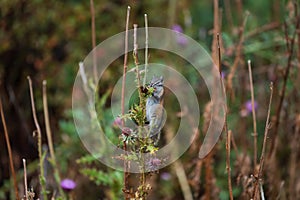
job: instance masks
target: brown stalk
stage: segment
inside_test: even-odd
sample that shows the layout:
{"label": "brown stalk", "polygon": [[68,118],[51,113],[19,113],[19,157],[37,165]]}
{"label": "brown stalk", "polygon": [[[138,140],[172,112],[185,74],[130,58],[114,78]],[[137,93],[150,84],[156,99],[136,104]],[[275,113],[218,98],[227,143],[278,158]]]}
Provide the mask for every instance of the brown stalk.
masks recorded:
{"label": "brown stalk", "polygon": [[288,33],[286,21],[284,27],[285,33],[285,37],[288,53],[288,57],[287,66],[284,74],[283,81],[283,85],[280,93],[280,97],[278,105],[276,110],[275,121],[273,136],[271,141],[271,145],[269,153],[268,158],[270,158],[275,155],[278,141],[277,137],[279,129],[281,110],[282,110],[283,102],[285,97],[287,82],[292,64],[292,60],[294,52],[294,46],[296,38],[296,34],[299,28],[300,18],[297,14],[297,18],[296,23],[296,28],[291,39],[288,37]]}
{"label": "brown stalk", "polygon": [[[190,186],[188,182],[187,176],[183,165],[181,161],[179,160],[178,160],[174,163],[173,168],[174,172],[175,171],[177,177],[185,200],[192,200],[193,198],[192,192]],[[173,139],[174,135],[174,131],[171,126],[167,126],[166,129],[165,140],[166,138],[167,143],[168,143]],[[173,158],[177,153],[175,148],[171,155]]]}
{"label": "brown stalk", "polygon": [[237,12],[238,20],[239,20],[238,23],[241,24],[243,19],[242,20],[243,12],[243,7],[242,0],[235,0]]}
{"label": "brown stalk", "polygon": [[291,139],[291,153],[290,157],[289,176],[289,195],[291,200],[294,197],[296,197],[296,191],[297,167],[297,156],[299,152],[299,147],[300,147],[299,143],[300,135],[300,114],[298,113],[295,117],[295,129],[293,137]]}
{"label": "brown stalk", "polygon": [[249,78],[250,85],[251,97],[252,110],[253,124],[253,128],[254,146],[254,154],[253,158],[254,168],[254,174],[256,174],[257,156],[257,131],[256,116],[256,112],[254,102],[254,95],[253,80],[252,75],[251,62],[252,61],[248,60],[248,64]]}
{"label": "brown stalk", "polygon": [[270,88],[270,96],[268,110],[266,122],[265,126],[264,137],[263,143],[262,150],[260,158],[259,169],[257,178],[255,183],[254,190],[254,200],[258,199],[258,196],[259,186],[261,182],[262,174],[264,163],[265,154],[266,148],[266,143],[268,134],[270,127],[270,116],[271,106],[273,94],[273,84],[271,81]]}
{"label": "brown stalk", "polygon": [[148,29],[148,21],[147,14],[144,14],[145,22],[145,68],[144,77],[143,86],[147,85],[146,84],[147,75],[148,59],[148,43],[149,41],[148,36],[149,38]]}
{"label": "brown stalk", "polygon": [[54,177],[60,193],[60,195],[64,196],[64,193],[61,187],[60,186],[60,182],[61,180],[57,166],[57,164],[54,150],[53,143],[52,134],[50,126],[49,113],[48,109],[47,92],[47,82],[45,79],[43,82],[43,100],[44,116],[45,120],[46,132],[48,143],[50,153],[51,161],[52,166],[53,164],[54,173]]}
{"label": "brown stalk", "polygon": [[182,162],[179,160],[177,160],[174,164],[174,169],[178,178],[179,182],[184,198],[184,200],[193,200],[193,197],[191,189],[188,182],[187,176],[184,169]]}
{"label": "brown stalk", "polygon": [[95,22],[95,16],[94,1],[92,0],[90,0],[90,5],[91,19],[92,39],[93,56],[93,69],[94,79],[95,83],[96,83],[98,75],[97,68],[97,62],[95,52],[96,43],[96,39]]}
{"label": "brown stalk", "polygon": [[48,142],[48,144],[50,152],[51,159],[52,159],[54,164],[56,165],[56,160],[55,156],[54,149],[52,141],[52,134],[50,126],[49,115],[48,109],[47,94],[47,83],[45,79],[43,82],[43,101],[44,113],[45,121],[46,131]]}
{"label": "brown stalk", "polygon": [[29,85],[31,102],[32,112],[33,117],[36,128],[37,135],[38,141],[38,149],[39,161],[40,177],[41,191],[45,200],[47,199],[46,190],[45,182],[41,179],[44,179],[44,169],[43,164],[42,147],[42,138],[41,131],[37,117],[36,113],[34,97],[33,91],[32,82],[31,78],[28,75],[27,77]]}
{"label": "brown stalk", "polygon": [[[204,199],[211,199],[213,198],[213,194],[216,187],[213,184],[214,175],[213,168],[212,164],[213,162],[214,149],[213,148],[205,158],[203,162],[204,163],[205,173],[205,188]],[[214,14],[213,35],[216,36],[220,33],[219,11],[219,4],[218,0],[214,0],[213,2]],[[218,54],[218,42],[216,37],[213,37],[212,46],[211,45],[212,52],[211,57],[212,55],[213,63],[217,65],[219,61]],[[204,113],[204,121],[209,122],[210,120],[211,114],[207,114],[206,116]],[[205,125],[203,131],[205,133],[208,127],[208,125],[207,127],[205,122]],[[212,104],[208,103],[208,110],[211,111],[211,105]],[[214,83],[215,87],[217,83],[217,80],[215,80],[215,85]],[[214,71],[213,69],[212,72],[215,77]],[[216,96],[216,93],[211,94]],[[213,68],[216,66],[212,66]]]}
{"label": "brown stalk", "polygon": [[23,161],[24,175],[24,182],[25,196],[25,200],[29,199],[28,198],[28,193],[27,178],[27,174],[26,163],[26,159],[21,160]]}
{"label": "brown stalk", "polygon": [[[220,33],[220,29],[219,16],[219,7],[218,0],[214,0],[214,27],[213,31],[214,35],[216,35]],[[212,58],[215,63],[217,63],[218,59],[218,52],[217,54],[218,49],[217,49],[218,47],[217,42],[218,44],[217,38],[214,37],[213,39],[212,46]]]}
{"label": "brown stalk", "polygon": [[239,41],[237,45],[236,52],[236,56],[234,60],[233,64],[231,67],[229,75],[228,73],[227,82],[227,88],[231,97],[234,97],[233,89],[233,85],[232,80],[235,73],[239,64],[241,63],[242,59],[242,50],[244,39],[244,32],[246,24],[249,14],[248,12],[247,12],[244,20],[242,25],[240,29],[240,36]]}
{"label": "brown stalk", "polygon": [[244,38],[247,39],[251,38],[252,37],[256,36],[260,34],[268,31],[272,31],[273,30],[281,27],[281,23],[277,21],[269,23],[257,28],[258,29],[255,29],[246,34]]}
{"label": "brown stalk", "polygon": [[[122,86],[121,97],[121,112],[122,116],[124,115],[125,111],[125,92],[126,74],[127,68],[128,50],[128,34],[129,20],[130,12],[130,8],[128,5],[127,12],[126,22],[125,33],[125,46],[124,55],[123,74]],[[128,195],[129,191],[128,181],[130,173],[129,175],[128,170],[128,163],[124,157],[124,186],[123,191],[125,195],[125,200],[129,199]],[[126,139],[124,139],[123,144],[123,148],[125,155],[127,151]],[[122,119],[122,127],[124,127],[124,119]],[[125,135],[127,134],[122,131],[122,134]]]}
{"label": "brown stalk", "polygon": [[18,200],[19,200],[18,187],[16,177],[15,171],[13,163],[13,157],[10,142],[7,127],[6,123],[3,109],[2,104],[1,97],[0,100],[0,107],[2,123],[3,125],[5,138],[8,151],[9,161],[11,173],[13,180],[14,187],[15,193],[15,198]]}
{"label": "brown stalk", "polygon": [[232,14],[230,0],[226,0],[224,1],[225,13],[226,19],[228,23],[231,30],[235,29],[234,28]]}
{"label": "brown stalk", "polygon": [[[224,104],[225,116],[225,123],[224,127],[226,134],[226,167],[228,175],[228,188],[229,192],[230,200],[233,200],[232,188],[231,177],[231,170],[230,157],[230,153],[231,135],[232,134],[231,130],[228,130],[227,117],[227,103]],[[224,83],[222,79],[221,72],[222,72],[221,63],[221,53],[220,42],[219,33],[217,33],[216,41],[217,45],[218,53],[218,66],[220,75],[220,79],[222,88],[223,96],[224,100],[226,97],[226,93]]]}
{"label": "brown stalk", "polygon": [[135,64],[135,68],[137,81],[137,86],[139,89],[138,91],[140,100],[140,102],[142,98],[142,94],[140,88],[141,88],[141,84],[140,86],[141,80],[139,71],[139,67],[138,64],[139,66],[138,56],[138,52],[137,35],[137,26],[139,25],[135,24],[133,25],[134,29],[134,36],[133,34],[134,40],[134,44],[133,55]]}
{"label": "brown stalk", "polygon": [[230,146],[231,142],[231,138],[232,132],[230,129],[229,131],[226,124],[225,129],[227,138],[226,139],[226,168],[228,175],[228,187],[230,199],[233,200],[232,186],[231,179],[231,164],[230,160],[231,144]]}

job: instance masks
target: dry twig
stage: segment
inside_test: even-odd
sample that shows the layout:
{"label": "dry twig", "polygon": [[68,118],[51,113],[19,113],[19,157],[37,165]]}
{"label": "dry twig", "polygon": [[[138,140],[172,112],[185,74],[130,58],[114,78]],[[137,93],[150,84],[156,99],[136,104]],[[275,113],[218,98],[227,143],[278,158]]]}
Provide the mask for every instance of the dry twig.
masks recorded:
{"label": "dry twig", "polygon": [[42,140],[41,131],[37,117],[36,113],[34,97],[33,91],[32,82],[31,78],[29,76],[27,77],[29,85],[31,102],[32,112],[33,117],[36,128],[37,135],[38,141],[38,151],[39,159],[40,177],[41,191],[43,195],[43,199],[46,200],[47,198],[46,191],[46,187],[44,177],[43,157],[42,152]]}
{"label": "dry twig", "polygon": [[45,79],[43,82],[43,102],[44,114],[45,122],[46,132],[48,143],[50,154],[51,159],[51,163],[53,167],[54,173],[54,177],[59,190],[60,195],[64,196],[64,193],[61,187],[60,188],[60,183],[61,179],[59,173],[55,155],[53,144],[52,134],[50,126],[49,113],[48,109],[47,92],[47,82]]}
{"label": "dry twig", "polygon": [[[122,116],[124,115],[125,111],[125,91],[126,75],[127,67],[128,49],[128,34],[129,20],[130,12],[130,8],[128,5],[127,12],[126,22],[125,35],[125,43],[124,56],[123,75],[122,85],[121,100],[121,112]],[[128,183],[129,175],[130,175],[128,172],[128,163],[125,158],[124,161],[124,186],[123,191],[125,195],[125,200],[129,199],[128,195],[127,195],[129,192]],[[125,155],[127,151],[127,149],[126,140],[124,139],[123,144],[123,148]],[[124,119],[122,119],[122,126],[124,126]],[[125,135],[127,135],[123,132],[122,130],[122,134]]]}
{"label": "dry twig", "polygon": [[259,169],[257,178],[254,189],[254,200],[258,199],[259,189],[259,185],[261,181],[263,168],[264,164],[264,159],[265,155],[266,147],[267,136],[270,128],[270,124],[269,120],[270,116],[271,106],[273,94],[273,84],[271,81],[270,88],[270,92],[271,90],[269,103],[267,117],[265,126],[264,137],[263,143],[262,150],[260,158]]}
{"label": "dry twig", "polygon": [[94,1],[92,0],[90,0],[90,5],[91,19],[92,39],[93,55],[93,69],[94,79],[95,83],[96,83],[98,75],[97,68],[97,62],[95,52],[96,48],[95,50],[96,44],[96,39],[95,22],[95,16]]}
{"label": "dry twig", "polygon": [[148,61],[148,41],[149,43],[148,34],[148,23],[147,14],[144,15],[145,21],[145,68],[144,77],[143,86],[145,86],[147,77],[147,73]]}
{"label": "dry twig", "polygon": [[270,158],[275,155],[277,146],[277,137],[279,129],[281,110],[282,110],[283,102],[285,98],[286,89],[287,85],[287,82],[292,64],[292,60],[294,52],[294,46],[296,39],[297,32],[299,28],[300,22],[300,17],[296,13],[297,18],[296,23],[296,27],[294,32],[292,38],[289,38],[288,33],[286,21],[284,24],[285,36],[286,44],[288,52],[288,57],[287,66],[284,75],[282,88],[280,92],[280,97],[278,105],[276,111],[275,120],[274,131],[272,135],[271,145],[269,153],[268,158]]}
{"label": "dry twig", "polygon": [[13,163],[13,157],[11,149],[11,145],[10,144],[8,132],[6,123],[3,109],[2,104],[1,97],[0,100],[0,107],[2,123],[3,125],[5,138],[8,151],[9,160],[10,168],[13,180],[14,187],[15,193],[15,197],[17,200],[19,199],[18,188],[16,177],[15,171]]}
{"label": "dry twig", "polygon": [[252,75],[251,62],[252,61],[248,60],[248,64],[249,78],[250,85],[251,97],[252,110],[253,124],[253,128],[254,146],[254,155],[253,159],[254,167],[254,174],[256,174],[257,156],[257,131],[256,116],[256,112],[254,102],[254,95],[253,80]]}
{"label": "dry twig", "polygon": [[242,50],[244,39],[244,32],[246,24],[249,14],[248,12],[247,12],[243,23],[240,30],[240,36],[239,41],[237,45],[236,52],[236,56],[234,60],[233,64],[231,67],[229,75],[228,73],[227,82],[227,88],[229,93],[233,98],[234,96],[233,89],[233,85],[232,80],[236,71],[238,66],[242,60]]}
{"label": "dry twig", "polygon": [[27,178],[27,174],[26,163],[26,159],[21,160],[23,161],[24,175],[24,182],[25,196],[25,200],[29,199],[28,198],[28,193]]}

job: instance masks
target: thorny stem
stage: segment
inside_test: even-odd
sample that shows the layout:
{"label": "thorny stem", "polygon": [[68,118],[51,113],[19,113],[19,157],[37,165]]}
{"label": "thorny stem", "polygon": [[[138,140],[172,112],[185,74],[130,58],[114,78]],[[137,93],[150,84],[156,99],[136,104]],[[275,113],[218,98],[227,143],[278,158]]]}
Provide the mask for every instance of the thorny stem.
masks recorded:
{"label": "thorny stem", "polygon": [[254,174],[256,173],[257,157],[257,131],[256,116],[256,112],[254,102],[254,95],[253,80],[252,75],[251,62],[249,59],[248,62],[249,78],[250,84],[251,98],[252,110],[253,124],[253,128],[254,146],[254,155],[253,159],[254,167]]}
{"label": "thorny stem", "polygon": [[148,23],[147,14],[144,15],[145,21],[145,67],[143,86],[145,87],[147,76],[148,59],[148,39],[149,41],[148,36]]}
{"label": "thorny stem", "polygon": [[259,170],[257,180],[255,184],[254,195],[254,200],[256,200],[258,197],[258,189],[259,183],[261,180],[263,168],[264,163],[264,159],[266,148],[266,144],[268,132],[270,128],[270,122],[269,122],[271,106],[273,94],[273,84],[271,81],[270,88],[270,92],[271,90],[270,96],[268,109],[267,118],[265,126],[264,137],[262,149],[259,166]]}
{"label": "thorny stem", "polygon": [[47,82],[45,79],[43,82],[43,98],[44,116],[45,120],[46,132],[48,143],[50,154],[51,159],[51,163],[53,167],[54,173],[54,177],[59,190],[60,195],[64,196],[64,193],[61,187],[60,186],[60,182],[61,180],[57,166],[56,158],[55,156],[53,144],[52,134],[50,126],[49,115],[48,109],[47,92]]}
{"label": "thorny stem", "polygon": [[0,99],[0,107],[2,123],[3,125],[5,138],[8,151],[9,160],[10,168],[13,179],[14,188],[15,192],[15,198],[18,200],[19,200],[18,187],[16,177],[15,171],[13,163],[13,157],[11,149],[11,145],[10,144],[8,132],[6,123],[3,108],[1,98]]}
{"label": "thorny stem", "polygon": [[[143,103],[143,98],[141,90],[139,69],[138,54],[138,50],[137,52],[138,47],[137,40],[137,24],[134,24],[134,36],[133,34],[134,40],[134,47],[133,54],[135,65],[136,74],[138,91],[139,95],[139,100],[140,98],[139,104],[140,106],[144,106]],[[145,170],[145,160],[144,155],[142,149],[140,149],[140,153],[142,162],[141,181],[142,190],[146,189],[145,188],[146,183]],[[145,111],[143,115],[144,117],[145,115]],[[144,124],[140,124],[138,125],[142,125]],[[139,132],[141,131],[139,128]],[[144,108],[143,110],[145,110]]]}
{"label": "thorny stem", "polygon": [[28,191],[27,180],[27,176],[26,163],[26,159],[21,160],[23,161],[24,175],[24,182],[25,196],[25,200],[28,200]]}
{"label": "thorny stem", "polygon": [[32,112],[34,121],[36,128],[38,140],[38,151],[39,159],[40,177],[41,191],[43,195],[43,199],[45,200],[47,199],[46,190],[45,180],[44,173],[43,161],[42,150],[42,140],[41,131],[38,120],[36,114],[36,112],[34,98],[32,85],[32,81],[30,77],[29,76],[27,77],[29,84],[30,94],[31,100]]}
{"label": "thorny stem", "polygon": [[[128,32],[129,22],[130,10],[130,6],[128,6],[127,9],[126,25],[125,30],[125,44],[124,55],[123,74],[122,86],[121,99],[121,112],[122,116],[124,115],[125,111],[125,91],[126,75],[127,67],[128,49]],[[127,195],[129,191],[128,186],[129,173],[128,172],[128,163],[125,158],[124,161],[124,187],[123,191],[125,195],[125,200],[129,199],[128,195]],[[124,139],[123,144],[123,148],[124,154],[127,154],[127,150],[126,139]],[[124,119],[122,119],[122,127],[124,127]],[[125,135],[125,134],[122,130],[122,134]]]}

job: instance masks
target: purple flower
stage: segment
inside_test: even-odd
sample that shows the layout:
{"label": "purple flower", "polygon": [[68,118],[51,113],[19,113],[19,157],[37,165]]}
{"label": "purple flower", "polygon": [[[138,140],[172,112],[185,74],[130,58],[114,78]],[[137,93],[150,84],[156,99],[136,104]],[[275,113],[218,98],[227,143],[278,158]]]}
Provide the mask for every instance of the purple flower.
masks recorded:
{"label": "purple flower", "polygon": [[223,71],[222,70],[221,75],[222,79],[224,79],[226,75],[227,74]]}
{"label": "purple flower", "polygon": [[[245,102],[245,106],[246,110],[250,113],[252,112],[252,102],[253,101],[249,100]],[[254,101],[254,109],[257,110],[258,105],[256,101]]]}
{"label": "purple flower", "polygon": [[181,26],[177,24],[176,24],[172,26],[172,30],[180,33],[183,33],[183,30]]}
{"label": "purple flower", "polygon": [[60,184],[63,190],[67,191],[68,192],[72,191],[76,186],[76,184],[73,180],[69,179],[63,179]]}
{"label": "purple flower", "polygon": [[123,127],[122,130],[122,134],[125,134],[123,135],[128,136],[132,134],[133,130],[131,128],[127,127]]}
{"label": "purple flower", "polygon": [[148,165],[145,167],[151,171],[155,171],[158,170],[162,163],[162,160],[158,158],[150,158],[146,165]]}
{"label": "purple flower", "polygon": [[115,120],[113,122],[113,126],[116,127],[121,127],[122,123],[122,119],[119,117],[115,118]]}
{"label": "purple flower", "polygon": [[[246,117],[247,116],[251,113],[252,113],[252,102],[253,101],[249,100],[245,102],[243,108],[240,112],[240,114],[242,117]],[[258,106],[258,104],[255,100],[254,102],[254,109],[257,110]]]}
{"label": "purple flower", "polygon": [[181,26],[177,24],[176,24],[172,26],[172,30],[178,33],[176,35],[176,40],[178,44],[183,46],[187,45],[188,41],[186,37],[182,34],[180,33],[183,33],[183,30]]}
{"label": "purple flower", "polygon": [[167,181],[171,179],[171,174],[167,172],[163,172],[160,176],[161,179]]}

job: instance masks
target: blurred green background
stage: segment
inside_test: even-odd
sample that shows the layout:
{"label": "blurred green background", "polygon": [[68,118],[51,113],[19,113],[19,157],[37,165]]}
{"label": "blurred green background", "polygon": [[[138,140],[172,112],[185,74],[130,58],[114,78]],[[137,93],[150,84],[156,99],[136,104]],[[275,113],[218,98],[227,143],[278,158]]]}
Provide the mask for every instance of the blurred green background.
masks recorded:
{"label": "blurred green background", "polygon": [[[83,60],[92,49],[90,1],[68,0],[63,1],[21,0],[0,0],[0,91],[14,156],[14,164],[18,172],[19,187],[22,188],[22,158],[26,158],[31,168],[28,175],[28,181],[35,191],[39,191],[36,162],[38,158],[36,140],[32,135],[34,128],[31,111],[27,75],[32,77],[36,100],[37,112],[42,129],[43,141],[46,151],[47,147],[44,124],[42,98],[42,80],[48,80],[48,102],[55,149],[60,173],[62,178],[68,177],[76,181],[77,187],[73,192],[74,199],[122,199],[122,173],[107,168],[89,156],[79,139],[73,124],[71,105],[72,86],[79,68],[78,63]],[[261,1],[223,0],[219,2],[219,18],[221,30],[221,47],[223,72],[226,80],[231,70],[237,56],[239,42],[242,34],[241,53],[241,60],[233,77],[233,95],[228,95],[229,112],[228,125],[233,131],[237,147],[232,153],[232,166],[233,194],[236,199],[247,199],[246,186],[242,179],[252,174],[253,156],[252,117],[244,103],[250,98],[247,64],[248,59],[252,60],[255,95],[258,106],[257,112],[258,124],[258,155],[260,155],[268,103],[270,81],[274,81],[274,99],[271,114],[275,115],[288,57],[285,38],[284,22],[286,22],[286,34],[292,38],[294,31],[298,5],[294,6],[294,1],[265,0]],[[149,26],[169,28],[179,25],[184,33],[199,42],[208,52],[212,51],[214,15],[214,1],[173,0],[133,1],[95,0],[94,4],[96,23],[96,44],[124,30],[127,5],[131,6],[130,27],[135,23],[144,26],[144,13],[148,14]],[[299,51],[297,47],[300,43],[297,37],[282,113],[283,122],[279,130],[279,144],[274,169],[266,173],[265,188],[267,197],[271,198],[275,197],[295,199],[300,198],[300,180],[298,171],[292,178],[292,164],[299,166],[299,152],[293,143],[297,134],[299,110]],[[181,158],[194,199],[228,199],[225,151],[225,140],[223,136],[208,161],[199,162],[197,154],[205,128],[205,121],[202,117],[199,140]],[[149,199],[185,199],[173,165],[161,170],[152,180],[153,188]],[[117,76],[121,76],[123,68],[121,60],[113,63],[114,67],[109,67],[104,83],[108,90],[100,90],[99,119],[103,121],[106,134],[117,141],[119,132],[113,125],[114,120],[108,111],[110,105],[106,102]],[[178,64],[178,68],[193,85],[200,100],[201,114],[205,114],[209,97],[203,83],[193,69],[180,67],[186,64],[182,59],[149,50],[151,62]],[[9,162],[2,128],[0,130],[1,161],[0,176],[0,199],[13,198],[9,180]],[[51,192],[57,188],[51,175],[51,165],[46,163],[47,171],[47,186]],[[178,110],[168,113],[171,120],[170,126],[176,127],[178,122]],[[178,103],[172,98],[166,100],[168,109],[172,109]],[[133,67],[133,59],[129,53],[129,67]]]}

